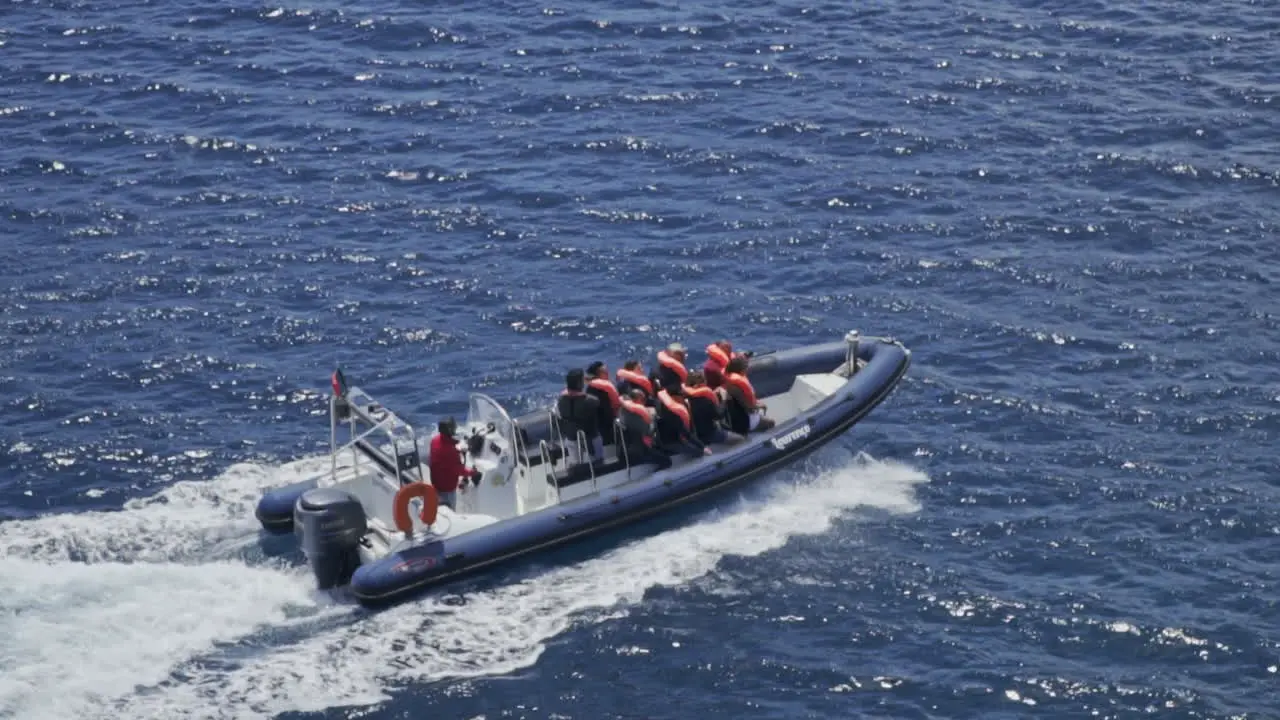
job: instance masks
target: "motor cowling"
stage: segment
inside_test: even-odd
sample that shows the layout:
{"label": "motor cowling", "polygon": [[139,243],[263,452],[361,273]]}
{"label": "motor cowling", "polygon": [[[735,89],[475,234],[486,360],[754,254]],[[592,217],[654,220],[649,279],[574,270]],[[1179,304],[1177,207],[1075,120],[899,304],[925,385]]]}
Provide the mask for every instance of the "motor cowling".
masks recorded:
{"label": "motor cowling", "polygon": [[333,488],[310,489],[299,497],[294,507],[294,529],[303,553],[307,557],[317,581],[318,587],[322,590],[346,585],[360,563],[359,548],[361,540],[368,532],[366,516],[360,501],[350,493]]}

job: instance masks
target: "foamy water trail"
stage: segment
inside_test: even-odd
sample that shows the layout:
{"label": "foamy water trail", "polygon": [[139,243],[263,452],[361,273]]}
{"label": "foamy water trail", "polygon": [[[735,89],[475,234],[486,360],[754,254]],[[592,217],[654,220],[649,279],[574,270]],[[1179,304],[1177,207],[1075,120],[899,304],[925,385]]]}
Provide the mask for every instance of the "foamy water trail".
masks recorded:
{"label": "foamy water trail", "polygon": [[81,718],[133,692],[135,686],[161,683],[181,663],[214,649],[216,643],[232,642],[266,626],[286,621],[286,611],[314,611],[316,603],[310,576],[230,562],[189,565],[150,563],[121,564],[45,563],[4,557],[0,563],[0,699],[0,718]]}
{"label": "foamy water trail", "polygon": [[120,511],[57,515],[0,523],[0,718],[80,718],[134,692],[135,687],[163,683],[177,667],[225,643],[234,643],[263,628],[278,626],[292,616],[331,612],[350,613],[350,608],[336,608],[316,594],[307,570],[249,566],[238,560],[222,560],[256,541],[258,531],[253,509],[263,488],[296,481],[328,466],[328,458],[311,458],[280,466],[245,464],[233,466],[213,480],[179,483],[150,498],[131,501]]}
{"label": "foamy water trail", "polygon": [[161,562],[207,557],[209,548],[222,543],[234,548],[239,540],[255,538],[258,525],[253,513],[258,500],[265,488],[296,482],[329,468],[329,458],[325,456],[304,459],[281,466],[247,463],[231,466],[215,479],[179,482],[152,497],[128,501],[121,511],[60,514],[0,523],[0,556],[50,562],[74,560],[85,562]]}
{"label": "foamy water trail", "polygon": [[548,641],[578,622],[598,622],[625,612],[651,588],[684,584],[710,573],[725,555],[755,556],[783,546],[791,536],[825,533],[843,513],[863,505],[900,513],[917,511],[914,489],[929,478],[909,466],[860,458],[795,484],[776,483],[762,500],[725,505],[682,528],[632,542],[581,563],[554,568],[494,590],[471,593],[461,608],[433,596],[269,648],[239,660],[181,667],[183,682],[166,682],[114,705],[101,705],[101,717],[158,718],[268,718],[285,711],[316,711],[335,706],[373,704],[385,700],[393,687],[441,679],[505,674],[534,664]]}

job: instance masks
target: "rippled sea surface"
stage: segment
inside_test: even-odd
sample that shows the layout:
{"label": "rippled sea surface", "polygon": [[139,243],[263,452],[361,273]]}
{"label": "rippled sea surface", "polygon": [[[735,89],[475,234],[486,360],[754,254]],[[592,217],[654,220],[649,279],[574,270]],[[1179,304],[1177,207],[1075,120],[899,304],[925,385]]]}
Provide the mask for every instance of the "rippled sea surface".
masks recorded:
{"label": "rippled sea surface", "polygon": [[[704,3],[226,3],[14,0],[0,16],[0,489],[0,718],[1274,718],[1280,691],[1277,451],[1280,447],[1280,191],[1280,17],[1270,2],[1040,2]],[[762,350],[836,339],[848,329],[900,338],[915,352],[909,377],[869,419],[811,459],[676,518],[583,543],[371,617],[315,591],[290,542],[260,543],[251,510],[261,490],[326,467],[326,379],[333,366],[423,424],[464,409],[467,392],[487,392],[521,413],[548,401],[568,366],[651,354],[676,338],[696,348],[721,335]]]}

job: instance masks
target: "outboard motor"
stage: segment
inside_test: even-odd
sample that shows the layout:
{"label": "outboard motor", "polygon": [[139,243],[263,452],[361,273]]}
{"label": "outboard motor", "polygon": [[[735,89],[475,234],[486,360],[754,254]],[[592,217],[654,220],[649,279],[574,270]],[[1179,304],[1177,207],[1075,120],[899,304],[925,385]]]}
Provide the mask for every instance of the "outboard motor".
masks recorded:
{"label": "outboard motor", "polygon": [[368,531],[365,513],[359,500],[348,492],[332,488],[310,489],[300,496],[294,508],[294,529],[302,549],[309,561],[320,590],[346,585],[360,564],[359,549],[360,541]]}

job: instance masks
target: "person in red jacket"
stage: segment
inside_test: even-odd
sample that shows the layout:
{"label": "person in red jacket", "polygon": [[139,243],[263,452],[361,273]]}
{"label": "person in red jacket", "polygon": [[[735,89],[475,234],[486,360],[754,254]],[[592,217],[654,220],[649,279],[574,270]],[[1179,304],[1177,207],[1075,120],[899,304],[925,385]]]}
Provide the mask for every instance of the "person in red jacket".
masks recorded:
{"label": "person in red jacket", "polygon": [[473,468],[466,468],[455,439],[456,421],[451,417],[440,421],[438,425],[438,434],[432,438],[429,451],[429,468],[430,480],[437,492],[440,504],[448,506],[452,510],[456,511],[456,502],[457,492],[460,482],[467,478],[478,478],[480,473]]}

